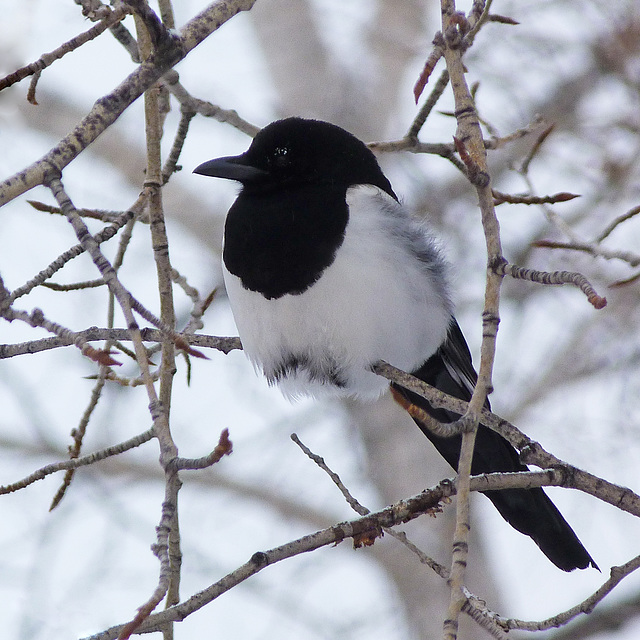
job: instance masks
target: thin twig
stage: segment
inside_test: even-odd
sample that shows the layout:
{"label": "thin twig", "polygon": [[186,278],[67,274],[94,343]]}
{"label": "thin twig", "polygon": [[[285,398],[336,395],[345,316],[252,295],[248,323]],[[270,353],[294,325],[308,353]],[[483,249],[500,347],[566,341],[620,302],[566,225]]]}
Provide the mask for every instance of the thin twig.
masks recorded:
{"label": "thin twig", "polygon": [[[88,209],[78,208],[78,214],[82,217],[96,219],[105,222],[116,222],[119,220],[123,213],[122,211],[111,211],[95,209]],[[31,200],[26,201],[35,209],[39,211],[60,215],[64,215],[60,208],[39,201]]]}
{"label": "thin twig", "polygon": [[409,139],[416,139],[426,120],[449,83],[449,76],[448,72],[445,68],[441,74],[424,104],[420,109],[418,113],[407,132],[405,137]]}
{"label": "thin twig", "polygon": [[173,461],[173,465],[176,470],[197,470],[207,468],[217,463],[226,455],[231,455],[233,448],[232,443],[229,438],[229,433],[228,429],[223,429],[220,436],[219,441],[215,448],[206,456],[194,459],[181,458],[177,458]]}
{"label": "thin twig", "polygon": [[606,298],[599,296],[593,287],[582,273],[563,271],[547,272],[528,269],[507,263],[505,260],[500,260],[496,264],[492,265],[494,270],[501,275],[508,275],[516,279],[520,279],[547,285],[557,285],[570,284],[580,289],[587,297],[588,302],[593,305],[596,309],[601,309],[605,307],[607,303]]}
{"label": "thin twig", "polygon": [[[14,290],[9,297],[10,303],[27,294],[35,288],[43,283],[61,269],[69,262],[83,253],[85,249],[81,244],[77,244],[62,254],[30,280],[22,286]],[[131,209],[121,214],[118,220],[93,236],[96,243],[101,244],[115,236],[119,230],[129,222],[135,215],[135,205]]]}
{"label": "thin twig", "polygon": [[[486,150],[474,102],[466,82],[462,54],[472,41],[475,34],[473,28],[479,28],[487,9],[486,3],[480,2],[474,3],[469,21],[457,11],[454,0],[441,0],[443,52],[454,96],[457,125],[454,141],[468,172],[468,177],[477,190],[489,264],[502,256],[499,226],[495,213],[489,175],[486,160]],[[458,498],[456,504],[456,525],[454,533],[450,583],[451,594],[448,612],[444,625],[444,639],[456,640],[457,636],[459,615],[466,600],[464,589],[468,551],[470,470],[478,421],[488,394],[492,389],[492,375],[499,318],[500,289],[502,277],[487,268],[483,320],[483,333],[478,380],[467,409],[459,421],[467,427],[462,436],[462,443],[458,468]],[[469,39],[463,44],[466,35]]]}
{"label": "thin twig", "polygon": [[173,173],[180,169],[177,164],[188,132],[190,123],[195,115],[194,111],[188,110],[183,107],[181,117],[169,155],[162,169],[162,185],[166,184],[169,180]]}
{"label": "thin twig", "polygon": [[[456,494],[456,485],[449,480],[444,480],[436,486],[426,490],[417,495],[351,521],[340,523],[294,540],[266,551],[258,551],[245,563],[216,582],[177,605],[158,613],[152,614],[137,628],[137,633],[146,633],[161,629],[169,622],[182,620],[270,565],[325,546],[337,544],[348,538],[362,536],[373,530],[392,527],[404,523],[431,512],[443,501]],[[493,474],[492,489],[500,490],[517,488],[562,485],[564,475],[555,469],[546,472]],[[89,637],[84,640],[115,640],[125,625],[117,625]],[[486,475],[471,478],[471,488],[475,491],[487,491]],[[506,629],[508,619],[495,620]],[[467,592],[465,588],[463,594],[466,600]]]}
{"label": "thin twig", "polygon": [[564,242],[558,241],[540,240],[532,243],[532,246],[541,248],[562,249],[583,252],[596,257],[601,257],[607,260],[619,260],[627,263],[633,267],[640,265],[640,254],[621,250],[612,250],[589,243],[578,241]]}
{"label": "thin twig", "polygon": [[293,442],[318,466],[327,474],[340,491],[347,502],[354,511],[360,515],[367,515],[371,511],[361,504],[350,492],[343,483],[338,474],[330,469],[322,457],[314,453],[305,445],[301,442],[297,434],[293,433],[290,437]]}
{"label": "thin twig", "polygon": [[[69,447],[70,458],[73,459],[79,457],[87,427],[102,395],[108,369],[107,367],[102,366],[95,386],[92,391],[89,403],[80,420],[78,427],[74,428],[71,433],[73,440],[73,445]],[[49,508],[50,511],[57,507],[63,498],[74,476],[75,469],[68,469],[65,474],[62,484],[56,493]]]}
{"label": "thin twig", "polygon": [[423,153],[437,155],[446,159],[466,176],[466,169],[461,161],[456,157],[454,146],[450,144],[436,143],[427,143],[421,142],[416,139],[404,138],[400,140],[381,142],[372,142],[367,145],[373,152],[392,152],[405,151],[418,154]]}
{"label": "thin twig", "polygon": [[66,284],[62,284],[51,282],[43,282],[40,286],[59,292],[64,292],[82,290],[105,286],[105,282],[101,279]]}
{"label": "thin twig", "polygon": [[[118,375],[110,368],[105,376],[108,381],[113,382],[122,387],[129,387],[134,388],[146,384],[146,380],[140,376],[136,378],[132,378]],[[159,370],[157,369],[151,373],[152,382],[157,382],[159,378],[160,374]],[[97,376],[87,376],[87,379],[97,379]],[[136,354],[132,354],[134,359]]]}
{"label": "thin twig", "polygon": [[589,614],[602,599],[607,595],[625,578],[635,571],[640,568],[640,555],[619,566],[611,567],[609,579],[593,594],[580,603],[561,613],[541,621],[526,621],[509,618],[500,618],[500,622],[508,629],[518,629],[530,631],[540,631],[565,625],[571,620],[583,614]]}
{"label": "thin twig", "polygon": [[251,9],[256,0],[236,0],[232,2],[220,2],[210,4],[183,27],[180,32],[182,46],[178,49],[171,49],[168,56],[157,55],[139,65],[133,72],[110,93],[97,100],[91,110],[75,129],[46,154],[30,166],[0,183],[0,205],[3,205],[36,186],[44,184],[46,175],[53,165],[60,171],[79,155],[103,132],[138,98],[161,77],[213,32],[239,12]]}
{"label": "thin twig", "polygon": [[14,483],[8,485],[0,486],[0,495],[16,492],[48,476],[61,471],[71,470],[90,465],[110,457],[121,454],[151,440],[154,435],[152,428],[138,435],[121,443],[95,452],[84,456],[46,465],[23,479]]}
{"label": "thin twig", "polygon": [[420,74],[418,79],[415,84],[413,89],[413,93],[416,105],[426,85],[438,62],[443,55],[444,49],[444,42],[442,38],[442,34],[438,32],[435,37],[433,43],[434,46],[430,53]]}
{"label": "thin twig", "polygon": [[[363,516],[369,514],[370,510],[361,504],[351,493],[336,473],[328,466],[323,458],[314,453],[299,440],[298,436],[294,433],[291,438],[311,460],[319,466],[331,479],[341,492],[347,502],[355,512]],[[466,591],[467,601],[463,606],[463,611],[471,617],[496,638],[501,639],[506,638],[503,629],[494,620],[496,614],[489,612],[485,605],[480,607],[481,599]],[[428,566],[443,579],[449,580],[449,571],[442,565],[433,559],[411,542],[404,531],[398,531],[389,527],[381,527],[384,532],[397,540],[413,553],[421,563]],[[433,517],[442,510],[439,504],[429,512]]]}
{"label": "thin twig", "polygon": [[183,111],[194,113],[215,119],[219,122],[225,123],[230,125],[253,138],[261,128],[243,119],[235,110],[226,109],[207,101],[196,98],[190,94],[178,80],[178,75],[174,71],[165,75],[163,79],[168,89],[180,103]]}
{"label": "thin twig", "polygon": [[127,292],[131,309],[136,311],[141,317],[160,330],[167,338],[171,339],[176,347],[187,352],[188,354],[201,359],[207,359],[205,355],[199,351],[189,346],[189,344],[182,339],[181,335],[177,332],[169,325],[164,322],[145,307],[129,292]]}
{"label": "thin twig", "polygon": [[[579,242],[581,240],[571,227],[553,208],[546,204],[541,204],[540,206],[545,216],[549,222],[574,242]],[[529,174],[521,172],[521,175],[527,185],[530,194],[533,195],[535,191],[532,180]]]}
{"label": "thin twig", "polygon": [[[38,60],[26,66],[20,68],[3,78],[0,78],[0,91],[14,84],[31,75],[38,74],[43,70],[65,55],[77,49],[81,46],[97,37],[106,30],[121,20],[132,11],[130,8],[123,4],[114,10],[109,9],[109,14],[100,22],[87,31],[73,38],[54,50],[41,56]],[[30,102],[37,104],[34,99]],[[35,91],[34,87],[31,92]]]}
{"label": "thin twig", "polygon": [[527,174],[531,163],[540,150],[543,144],[554,130],[556,124],[551,124],[542,131],[539,135],[531,149],[523,161],[519,172],[525,175]]}
{"label": "thin twig", "polygon": [[183,291],[191,300],[194,306],[199,305],[201,301],[200,299],[200,295],[197,289],[189,284],[185,276],[184,276],[173,267],[171,269],[171,278],[174,283],[180,286]]}
{"label": "thin twig", "polygon": [[619,216],[612,221],[597,237],[595,241],[599,243],[603,241],[622,223],[634,217],[640,213],[640,205],[635,207],[634,207],[625,213]]}
{"label": "thin twig", "polygon": [[545,122],[537,115],[529,124],[503,136],[492,135],[490,138],[485,140],[485,149],[490,150],[499,149],[505,146],[532,134],[539,129]]}
{"label": "thin twig", "polygon": [[67,328],[46,317],[41,309],[35,308],[30,312],[13,308],[14,307],[5,306],[6,298],[0,301],[0,316],[10,322],[17,320],[25,323],[34,328],[41,327],[57,336],[57,338],[77,347],[83,355],[100,364],[106,366],[118,365],[120,363],[112,358],[110,351],[96,349],[90,345],[84,337],[73,332]]}
{"label": "thin twig", "polygon": [[494,198],[494,203],[496,206],[504,203],[515,204],[535,205],[546,204],[555,204],[572,200],[581,196],[566,192],[562,192],[546,196],[520,195],[512,194],[508,194],[492,189],[492,194]]}
{"label": "thin twig", "polygon": [[[0,344],[0,360],[21,355],[26,355],[57,348],[74,345],[78,339],[88,342],[104,340],[115,340],[128,341],[132,339],[127,329],[117,328],[104,328],[92,327],[78,332],[67,331],[64,335],[54,338],[47,338],[14,344]],[[178,333],[179,338],[186,343],[199,347],[216,349],[226,354],[233,350],[243,348],[238,337],[224,337],[187,333]],[[167,336],[161,331],[149,328],[141,328],[140,333],[143,341],[148,342],[160,343]]]}
{"label": "thin twig", "polygon": [[480,0],[474,0],[468,19],[470,30],[464,35],[464,44],[465,48],[469,48],[480,30],[490,18],[490,9],[492,4],[492,0],[488,0],[484,1]]}

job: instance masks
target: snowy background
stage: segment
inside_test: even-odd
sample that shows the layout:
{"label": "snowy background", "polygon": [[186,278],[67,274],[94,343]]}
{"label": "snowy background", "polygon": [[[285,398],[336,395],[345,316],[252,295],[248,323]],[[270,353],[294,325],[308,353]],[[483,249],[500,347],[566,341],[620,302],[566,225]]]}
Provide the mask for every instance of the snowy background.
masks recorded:
{"label": "snowy background", "polygon": [[[330,481],[288,438],[293,431],[334,469],[361,502],[374,510],[452,475],[419,432],[385,399],[374,407],[305,401],[290,404],[256,376],[241,352],[210,352],[208,361],[193,361],[190,386],[181,360],[175,382],[171,426],[182,457],[199,457],[214,447],[223,428],[229,428],[235,452],[210,471],[184,473],[180,501],[183,560],[182,599],[207,586],[260,551],[354,516]],[[632,0],[617,3],[495,0],[492,11],[514,17],[521,26],[488,25],[466,58],[469,83],[480,81],[477,101],[482,116],[503,135],[529,124],[538,113],[557,126],[531,169],[537,194],[571,191],[583,197],[554,208],[581,238],[592,239],[615,217],[639,203],[640,89],[640,9]],[[611,290],[611,283],[635,274],[625,262],[531,248],[536,239],[566,240],[538,208],[504,205],[498,209],[506,258],[527,268],[581,270],[610,301],[606,310],[596,312],[576,289],[505,282],[492,407],[560,458],[637,492],[640,486],[640,352],[638,336],[638,283]],[[438,3],[359,0],[258,0],[253,11],[235,16],[176,67],[184,86],[195,96],[230,109],[257,126],[294,114],[334,121],[368,141],[401,139],[417,112],[411,92],[438,26]],[[152,551],[164,488],[154,441],[136,451],[79,471],[63,503],[50,514],[47,508],[61,481],[58,474],[0,500],[0,598],[4,604],[3,637],[24,640],[84,637],[130,619],[156,586],[158,567]],[[270,567],[176,626],[176,638],[412,639],[440,632],[446,586],[388,537],[356,553],[347,542]],[[469,588],[504,616],[543,619],[576,604],[597,589],[613,567],[639,553],[640,523],[634,518],[577,491],[548,490],[603,571],[559,573],[530,541],[510,529],[482,496],[474,498],[474,547]],[[70,347],[0,363],[0,485],[15,482],[40,466],[64,458],[70,437],[88,401],[97,367]],[[108,32],[44,70],[37,92],[39,107],[25,102],[28,79],[0,93],[0,175],[2,180],[41,157],[78,123],[96,99],[110,91],[136,67]],[[436,229],[453,270],[459,321],[477,359],[480,338],[485,256],[473,191],[445,159],[396,152],[379,157],[398,194]],[[235,186],[191,175],[192,168],[210,158],[242,152],[250,139],[227,125],[196,116],[179,163],[184,167],[164,190],[173,265],[204,295],[221,283],[219,253],[222,222],[235,193]],[[75,206],[124,210],[136,199],[144,178],[144,118],[140,99],[63,173]],[[8,289],[16,289],[76,241],[65,218],[34,211],[26,198],[53,203],[47,190],[39,187],[0,210],[0,272]],[[2,0],[0,27],[0,76],[32,61],[91,26],[71,0]],[[83,451],[89,452],[128,438],[150,427],[144,392],[110,384],[89,428]],[[39,287],[19,302],[22,309],[43,308],[52,319],[75,330],[105,323],[107,298],[100,289],[62,294]],[[151,310],[158,307],[148,227],[138,225],[120,277]],[[436,520],[421,518],[406,528],[428,553],[447,566],[451,508]],[[523,178],[509,169],[529,151],[532,139],[489,154],[497,190],[525,192]],[[205,316],[206,334],[236,335],[224,294],[218,296]],[[632,218],[607,239],[609,249],[639,252],[640,222]],[[453,118],[434,112],[420,136],[426,142],[450,142],[455,129]],[[1,321],[0,343],[13,343],[47,336],[45,332]],[[54,280],[68,282],[96,277],[87,255],[67,265]],[[630,576],[601,606],[640,597],[640,576]],[[640,622],[633,618],[616,629],[588,637],[627,640],[639,637]],[[174,3],[178,28],[206,5],[201,0]],[[175,102],[166,124],[166,154],[180,114]],[[189,300],[176,288],[178,317],[188,316]],[[437,108],[450,111],[453,101],[447,92]],[[477,637],[484,633],[471,625],[460,637]],[[137,375],[128,363],[119,374]]]}

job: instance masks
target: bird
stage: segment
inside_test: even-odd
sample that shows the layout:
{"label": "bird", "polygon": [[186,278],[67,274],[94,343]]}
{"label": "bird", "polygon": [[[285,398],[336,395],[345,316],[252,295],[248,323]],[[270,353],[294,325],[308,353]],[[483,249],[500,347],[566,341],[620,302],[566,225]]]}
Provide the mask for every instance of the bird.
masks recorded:
{"label": "bird", "polygon": [[[244,351],[255,367],[288,397],[349,397],[371,401],[389,389],[389,382],[372,371],[374,363],[384,361],[455,397],[469,402],[477,380],[469,349],[454,314],[448,265],[433,234],[401,202],[372,152],[362,141],[339,126],[319,120],[291,117],[272,122],[258,132],[244,154],[213,159],[197,166],[193,173],[240,182],[239,192],[225,219],[222,259],[225,286]],[[503,518],[516,530],[530,537],[555,566],[564,571],[598,566],[542,488],[489,491],[485,493]],[[503,437],[480,423],[477,432],[471,474],[527,471],[516,449]],[[426,399],[392,382],[393,396],[405,407],[413,405],[442,423],[449,423],[461,417],[455,413],[431,406]],[[413,420],[452,468],[457,469],[462,436],[439,437],[419,418]]]}

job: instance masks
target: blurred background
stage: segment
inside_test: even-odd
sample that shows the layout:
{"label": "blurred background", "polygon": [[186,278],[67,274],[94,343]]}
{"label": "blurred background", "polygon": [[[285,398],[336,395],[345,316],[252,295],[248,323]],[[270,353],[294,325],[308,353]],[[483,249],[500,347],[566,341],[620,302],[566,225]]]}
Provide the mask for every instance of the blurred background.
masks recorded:
{"label": "blurred background", "polygon": [[[476,101],[488,135],[505,136],[540,117],[555,127],[524,176],[517,170],[537,139],[533,134],[489,153],[494,188],[504,192],[543,195],[566,191],[582,196],[546,212],[540,207],[503,204],[498,209],[506,258],[517,265],[544,270],[572,269],[584,273],[609,305],[596,312],[577,289],[505,280],[492,403],[495,410],[563,460],[638,491],[640,475],[640,359],[638,281],[611,287],[635,275],[640,263],[640,218],[622,223],[601,245],[611,259],[582,252],[534,248],[537,240],[593,242],[608,224],[640,202],[640,5],[634,0],[605,3],[587,0],[494,0],[493,12],[514,18],[520,25],[488,24],[466,57],[469,84],[478,82]],[[199,457],[213,449],[223,428],[229,428],[235,452],[211,470],[184,473],[180,497],[184,599],[242,564],[254,553],[354,516],[332,483],[288,438],[293,431],[329,464],[362,503],[372,510],[416,493],[453,474],[403,413],[386,396],[375,405],[303,401],[291,405],[257,376],[241,352],[210,352],[208,361],[193,361],[190,386],[180,360],[172,408],[172,429],[182,457]],[[439,3],[431,0],[258,0],[253,10],[234,17],[175,67],[191,95],[237,112],[257,127],[289,114],[321,118],[343,126],[366,141],[401,139],[418,111],[411,93],[439,25]],[[0,500],[0,596],[4,604],[4,637],[25,640],[76,638],[130,619],[157,584],[158,562],[151,552],[164,489],[155,441],[139,449],[79,471],[63,503],[50,514],[48,508],[62,478],[58,474]],[[387,536],[370,548],[354,551],[348,542],[272,566],[176,626],[176,638],[407,640],[440,636],[448,594],[445,583]],[[640,524],[632,517],[577,491],[548,490],[602,570],[563,574],[549,563],[530,540],[510,529],[482,496],[474,496],[469,589],[504,616],[540,620],[576,604],[598,589],[611,568],[639,554]],[[41,466],[65,458],[71,435],[88,403],[97,367],[71,347],[2,361],[0,365],[0,485],[14,482]],[[95,102],[136,68],[126,52],[108,32],[44,70],[37,89],[38,107],[26,103],[28,79],[0,93],[0,176],[4,179],[41,157],[78,123]],[[437,156],[385,153],[378,158],[401,199],[433,228],[452,267],[458,320],[478,360],[486,255],[473,189],[451,164]],[[164,189],[172,263],[203,296],[222,284],[219,262],[222,225],[237,188],[190,173],[203,160],[244,151],[251,139],[228,125],[198,115],[193,121],[180,162],[183,168]],[[145,176],[144,115],[140,99],[63,173],[65,184],[77,207],[124,210],[136,199]],[[77,241],[65,218],[34,211],[26,198],[53,203],[47,190],[39,187],[0,210],[0,272],[9,290],[21,285]],[[0,28],[0,75],[4,76],[92,26],[71,0],[3,0]],[[89,426],[85,453],[125,440],[150,427],[145,392],[110,384]],[[629,640],[640,635],[640,576],[630,576],[600,605],[610,616],[543,637]],[[102,289],[62,293],[39,287],[18,303],[19,308],[41,307],[51,319],[74,330],[105,325],[107,302]],[[120,277],[148,308],[158,309],[154,267],[148,228],[138,224]],[[423,517],[405,527],[410,537],[428,554],[448,567],[453,508],[433,519]],[[447,91],[419,135],[424,142],[451,142],[455,129],[451,97]],[[223,291],[204,316],[206,334],[236,335]],[[90,258],[81,256],[54,276],[57,283],[96,278]],[[0,343],[14,343],[47,336],[46,331],[0,322]],[[178,28],[207,5],[203,0],[183,0],[174,4]],[[166,155],[179,120],[179,107],[174,100],[165,127]],[[183,326],[188,319],[190,300],[176,287],[176,307]],[[465,623],[460,638],[481,638],[484,631]],[[137,375],[128,363],[118,374]]]}

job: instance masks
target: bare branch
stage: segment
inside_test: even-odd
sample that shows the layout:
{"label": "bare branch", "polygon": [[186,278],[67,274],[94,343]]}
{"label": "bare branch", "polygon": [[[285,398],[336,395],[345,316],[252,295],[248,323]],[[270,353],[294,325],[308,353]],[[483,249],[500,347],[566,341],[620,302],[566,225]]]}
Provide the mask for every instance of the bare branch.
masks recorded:
{"label": "bare branch", "polygon": [[171,150],[162,170],[162,185],[166,184],[173,173],[180,170],[177,164],[186,138],[191,120],[195,116],[195,112],[183,109],[181,118]]}
{"label": "bare branch", "polygon": [[409,139],[416,139],[426,120],[440,97],[446,88],[449,82],[449,74],[445,68],[434,86],[428,98],[423,105],[412,123],[405,137]]}
{"label": "bare branch", "polygon": [[34,187],[45,183],[45,176],[52,166],[61,171],[119,117],[129,105],[137,99],[163,75],[214,31],[239,12],[249,10],[256,0],[230,0],[226,2],[212,3],[184,26],[180,33],[180,47],[174,47],[164,55],[145,61],[112,92],[97,101],[89,113],[76,128],[48,153],[29,167],[0,183],[0,206],[10,201]]}
{"label": "bare branch", "polygon": [[562,249],[577,251],[586,253],[596,257],[601,257],[608,260],[620,260],[629,264],[630,266],[635,267],[640,265],[640,256],[639,254],[621,250],[612,250],[602,247],[597,246],[591,243],[586,243],[578,241],[566,242],[540,240],[533,243],[533,246],[541,248]]}
{"label": "bare branch", "polygon": [[[43,70],[68,53],[74,51],[84,44],[94,39],[106,30],[122,20],[131,11],[129,7],[123,5],[113,10],[109,9],[108,15],[103,18],[101,22],[82,34],[78,35],[51,52],[45,54],[36,61],[15,71],[3,78],[0,78],[0,91],[12,85],[33,74],[39,74]],[[30,93],[35,93],[35,87],[31,87]],[[34,98],[29,101],[33,104],[37,104]]]}
{"label": "bare branch", "polygon": [[[640,518],[640,497],[628,488],[616,485],[567,463],[549,453],[537,442],[528,437],[510,422],[483,408],[480,418],[482,424],[498,433],[512,444],[520,452],[523,463],[535,465],[543,469],[563,469],[564,478],[560,486],[580,490]],[[469,403],[443,393],[411,375],[381,361],[375,364],[372,369],[380,375],[427,399],[434,408],[443,408],[461,415],[465,414]]]}
{"label": "bare branch", "polygon": [[494,199],[494,203],[496,206],[504,203],[515,204],[537,205],[542,204],[554,204],[569,201],[581,196],[574,194],[562,192],[547,196],[519,195],[502,193],[492,188],[492,192]]}
{"label": "bare branch", "polygon": [[555,125],[551,124],[542,131],[521,165],[520,171],[523,175],[527,174],[531,163],[540,150],[543,144],[554,130]]}
{"label": "bare branch", "polygon": [[226,455],[230,455],[233,449],[232,444],[229,438],[229,433],[228,429],[224,429],[221,433],[218,444],[208,455],[201,458],[194,459],[176,458],[172,464],[176,470],[195,470],[207,468],[217,463]]}
{"label": "bare branch", "polygon": [[[115,340],[128,341],[132,339],[128,329],[115,329],[92,327],[78,333],[70,331],[63,336],[52,338],[41,339],[13,345],[9,344],[0,344],[0,359],[23,355],[31,354],[60,347],[73,345],[78,338],[87,342],[106,340]],[[243,348],[238,337],[222,337],[188,333],[177,333],[176,335],[187,344],[205,348],[212,348],[227,354],[231,350]],[[142,341],[160,343],[167,336],[161,331],[143,327],[140,331]]]}
{"label": "bare branch", "polygon": [[413,88],[413,93],[416,105],[426,85],[438,62],[443,55],[444,45],[441,34],[438,33],[433,41],[434,47],[428,57],[421,73]]}
{"label": "bare branch", "polygon": [[22,489],[52,474],[57,472],[77,469],[125,452],[149,441],[154,437],[153,429],[150,429],[138,435],[117,445],[112,446],[98,451],[88,455],[48,465],[39,469],[22,480],[8,485],[0,486],[0,495],[11,493]]}
{"label": "bare branch", "polygon": [[622,627],[637,619],[640,612],[640,595],[637,591],[629,597],[618,600],[606,606],[599,606],[585,618],[576,619],[574,623],[554,633],[552,637],[553,640],[584,640],[594,636],[601,637],[605,633],[614,634],[619,632]]}
{"label": "bare branch", "polygon": [[612,567],[610,571],[610,577],[595,593],[580,603],[561,613],[541,621],[526,621],[514,619],[502,619],[501,622],[509,629],[520,629],[530,631],[540,631],[561,626],[580,615],[590,613],[598,603],[616,587],[622,580],[640,567],[640,556],[636,556],[623,565]]}
{"label": "bare branch", "polygon": [[[461,13],[457,12],[454,0],[441,0],[443,54],[449,74],[454,97],[457,126],[454,142],[463,162],[467,168],[470,181],[476,187],[479,203],[489,264],[502,257],[502,252],[499,227],[494,208],[490,180],[486,160],[486,150],[473,98],[467,85],[462,57],[465,49],[464,38],[468,34],[470,44],[474,35],[473,27],[479,28],[487,7],[484,2],[473,3],[469,21]],[[450,585],[451,595],[448,613],[444,625],[444,639],[456,640],[459,615],[466,600],[464,589],[468,549],[469,519],[469,479],[478,421],[488,393],[492,390],[492,375],[499,318],[500,289],[502,277],[487,269],[483,318],[483,334],[478,378],[470,403],[460,419],[465,428],[463,433],[458,469],[458,498],[456,504],[456,526],[453,538]]]}
{"label": "bare branch", "polygon": [[[57,258],[45,269],[41,271],[24,285],[13,291],[8,298],[8,303],[11,304],[19,298],[27,294],[36,287],[43,283],[63,267],[71,260],[82,254],[85,250],[81,243],[72,247]],[[96,234],[95,233],[94,239],[96,243],[100,244],[110,239],[135,216],[135,205],[131,209],[121,214],[117,221]]]}
{"label": "bare branch", "polygon": [[[93,413],[97,406],[105,384],[107,368],[101,367],[97,382],[92,391],[88,406],[82,416],[78,427],[73,429],[71,435],[73,439],[73,445],[69,447],[70,459],[78,459],[88,424]],[[51,511],[58,506],[70,485],[74,475],[75,469],[68,469],[65,474],[62,484],[53,499],[49,509]]]}
{"label": "bare branch", "polygon": [[97,350],[87,343],[83,336],[77,334],[59,324],[47,318],[42,310],[38,308],[33,309],[31,313],[6,306],[5,304],[7,297],[3,301],[0,297],[0,316],[10,322],[19,320],[33,327],[41,327],[54,334],[60,339],[74,345],[86,356],[102,365],[109,366],[121,364],[111,357],[111,351]]}
{"label": "bare branch", "polygon": [[184,112],[191,112],[215,119],[216,121],[228,124],[249,136],[254,137],[260,129],[259,127],[250,123],[241,117],[235,110],[225,109],[210,102],[196,98],[189,93],[179,81],[177,73],[173,72],[169,72],[162,78],[168,89],[180,103]]}
{"label": "bare branch", "polygon": [[599,243],[606,239],[620,224],[634,217],[640,213],[640,205],[635,207],[634,207],[625,213],[615,218],[597,237],[595,241]]}
{"label": "bare branch", "polygon": [[[249,561],[210,586],[177,605],[150,616],[136,629],[139,634],[159,629],[169,622],[182,620],[236,586],[267,567],[286,559],[326,546],[339,543],[345,539],[361,536],[384,527],[390,527],[410,520],[433,509],[443,498],[452,496],[456,489],[451,482],[447,481],[437,486],[407,500],[355,520],[337,524],[333,526],[302,537],[266,551],[256,552]],[[115,640],[124,627],[119,625],[92,636],[85,640]]]}
{"label": "bare branch", "polygon": [[[485,604],[478,598],[469,592],[465,591],[467,598],[462,610],[475,620],[478,624],[484,628],[494,637],[500,639],[506,638],[502,627],[495,623],[494,619],[497,615],[488,610]],[[323,458],[314,453],[299,440],[298,436],[294,433],[291,438],[311,460],[319,466],[331,479],[341,492],[352,509],[363,516],[368,515],[370,510],[360,504],[343,483],[338,474],[331,470]],[[441,577],[445,580],[449,580],[449,572],[446,568],[427,555],[412,542],[408,538],[404,531],[397,531],[389,527],[382,527],[383,532],[393,537],[408,549],[424,564],[428,566]],[[430,514],[434,517],[442,511],[440,506],[433,508]],[[370,537],[371,545],[376,537]],[[353,546],[359,546],[355,541]]]}
{"label": "bare branch", "polygon": [[[444,480],[436,486],[425,490],[417,495],[351,521],[341,523],[302,537],[266,551],[256,552],[250,560],[208,587],[180,603],[161,612],[150,615],[136,630],[138,634],[159,630],[168,622],[181,621],[247,579],[271,565],[289,558],[326,546],[340,543],[346,538],[355,538],[382,528],[390,528],[414,519],[424,514],[432,513],[442,501],[454,496],[457,488],[451,480]],[[491,488],[497,490],[522,487],[555,486],[562,483],[562,474],[555,469],[544,472],[528,472],[486,475],[471,478],[471,489],[475,491],[486,491],[489,475]],[[115,640],[125,625],[117,625],[84,640]],[[510,624],[511,619],[499,617],[485,608],[488,617],[508,631]],[[627,564],[635,567],[636,558]],[[628,570],[618,581],[630,573]],[[478,606],[478,613],[483,614]]]}
{"label": "bare branch", "polygon": [[606,299],[598,295],[592,286],[582,274],[575,272],[562,271],[550,272],[545,272],[523,268],[508,263],[504,260],[502,260],[493,266],[494,270],[501,275],[508,275],[516,279],[521,279],[546,285],[554,285],[571,284],[577,287],[587,296],[587,300],[597,309],[601,309],[605,307],[607,303]]}
{"label": "bare branch", "polygon": [[[78,208],[78,214],[82,217],[96,219],[105,222],[117,222],[124,213],[121,211],[112,211]],[[35,209],[39,211],[60,215],[64,215],[60,208],[38,201],[30,200],[26,201]]]}
{"label": "bare branch", "polygon": [[43,282],[41,286],[56,291],[61,292],[81,290],[105,286],[105,282],[101,279],[66,284],[62,284],[51,282]]}
{"label": "bare branch", "polygon": [[297,434],[293,433],[290,437],[293,442],[317,465],[328,475],[340,491],[347,502],[354,511],[363,516],[369,514],[370,510],[363,506],[349,491],[340,479],[339,475],[330,469],[323,458],[314,453],[300,441]]}

